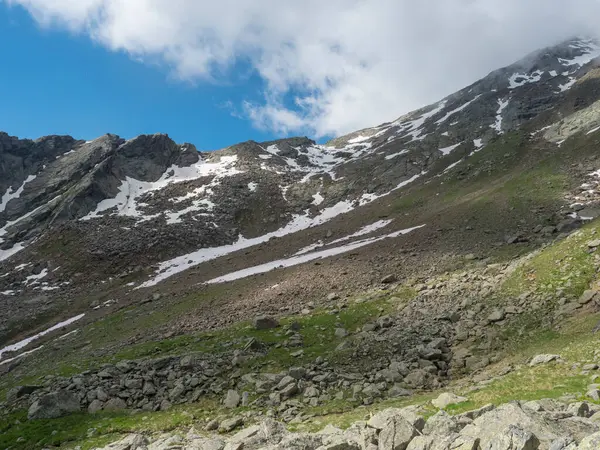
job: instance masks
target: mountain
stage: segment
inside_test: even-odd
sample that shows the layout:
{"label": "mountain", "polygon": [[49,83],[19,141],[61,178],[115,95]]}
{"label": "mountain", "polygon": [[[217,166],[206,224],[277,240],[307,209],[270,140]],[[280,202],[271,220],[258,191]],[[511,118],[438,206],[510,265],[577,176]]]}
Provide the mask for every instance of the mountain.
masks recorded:
{"label": "mountain", "polygon": [[[494,327],[499,324],[518,337],[554,326],[558,320],[600,307],[597,301],[577,302],[594,267],[544,277],[550,263],[546,262],[525,271],[550,246],[567,242],[573,232],[600,215],[597,149],[600,126],[600,45],[593,40],[577,38],[534,53],[433,104],[389,122],[333,139],[322,146],[303,136],[262,143],[249,141],[216,151],[198,152],[193,144],[177,144],[163,133],[126,140],[109,134],[88,142],[65,136],[49,136],[33,141],[0,134],[0,343],[16,343],[61,321],[61,328],[76,322],[78,338],[51,341],[47,356],[15,357],[16,352],[32,348],[19,344],[0,350],[8,387],[31,369],[56,371],[58,361],[69,361],[83,371],[89,366],[73,359],[105,361],[135,345],[160,355],[165,342],[185,342],[197,333],[230,327],[260,315],[312,315],[324,308],[337,318],[333,342],[351,326],[368,326],[360,321],[385,310],[389,314],[370,325],[386,339],[364,340],[340,366],[362,369],[373,383],[391,360],[407,366],[403,388],[437,388],[463,373],[480,370],[502,359],[504,348]],[[357,321],[342,318],[350,298],[365,305]],[[239,342],[232,338],[238,353],[203,362],[222,371],[239,352]],[[397,304],[394,314],[379,302],[392,285]],[[551,255],[559,266],[567,261],[557,253]],[[161,401],[142,403],[161,410]],[[419,370],[419,380],[405,381]],[[285,336],[296,336],[292,327]]]}

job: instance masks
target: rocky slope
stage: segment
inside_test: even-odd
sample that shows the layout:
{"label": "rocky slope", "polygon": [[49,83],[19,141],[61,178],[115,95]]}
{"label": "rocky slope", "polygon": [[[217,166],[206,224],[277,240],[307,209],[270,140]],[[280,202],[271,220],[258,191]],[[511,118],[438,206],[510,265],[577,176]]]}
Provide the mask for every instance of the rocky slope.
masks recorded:
{"label": "rocky slope", "polygon": [[[600,215],[600,167],[597,157],[600,89],[599,46],[590,40],[575,39],[529,56],[434,104],[385,124],[319,144],[302,137],[262,143],[247,142],[213,152],[198,152],[192,144],[178,145],[165,135],[143,136],[126,141],[110,134],[89,142],[54,136],[32,141],[0,135],[0,343],[0,388],[10,395],[4,409],[16,415],[24,407],[34,419],[60,395],[68,411],[86,410],[92,413],[127,410],[161,414],[183,405],[214,401],[295,423],[304,423],[332,403],[357,408],[406,398],[486,373],[511,355],[511,346],[561,328],[572,317],[595,317],[600,308],[597,222],[577,230]],[[346,442],[335,448],[370,448]],[[313,436],[315,447],[331,444]]]}
{"label": "rocky slope", "polygon": [[[102,448],[106,450],[147,449],[159,450],[177,447],[184,449],[247,449],[280,450],[294,449],[319,450],[393,450],[397,449],[416,450],[467,450],[490,449],[525,450],[594,450],[600,447],[599,407],[582,402],[567,404],[550,399],[544,399],[539,401],[517,402],[501,405],[497,408],[492,404],[452,417],[441,408],[437,413],[425,420],[419,407],[392,408],[381,411],[364,421],[357,422],[344,430],[330,425],[318,433],[291,433],[279,423],[270,419],[242,430],[232,436],[206,435],[191,428],[186,435],[179,434],[165,434],[151,441],[143,435],[131,435]],[[223,432],[239,427],[244,422],[240,417],[209,425]],[[451,394],[442,394],[438,400],[445,403],[453,398],[461,399]]]}

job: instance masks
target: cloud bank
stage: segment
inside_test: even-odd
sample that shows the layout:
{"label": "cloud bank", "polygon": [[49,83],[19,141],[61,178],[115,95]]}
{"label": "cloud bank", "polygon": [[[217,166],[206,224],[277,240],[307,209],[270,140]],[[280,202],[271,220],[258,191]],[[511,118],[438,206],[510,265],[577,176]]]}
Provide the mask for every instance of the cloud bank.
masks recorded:
{"label": "cloud bank", "polygon": [[247,63],[264,82],[261,102],[240,104],[241,111],[258,127],[284,134],[302,132],[320,137],[341,134],[394,119],[401,114],[435,101],[485,75],[492,70],[511,63],[529,52],[578,34],[597,34],[597,19],[600,15],[600,0],[378,0],[33,0],[0,0],[7,4],[25,8],[41,25],[62,28],[75,33],[83,33],[112,51],[125,51],[135,58],[150,62],[162,61],[182,80],[213,82],[229,78],[236,64]]}

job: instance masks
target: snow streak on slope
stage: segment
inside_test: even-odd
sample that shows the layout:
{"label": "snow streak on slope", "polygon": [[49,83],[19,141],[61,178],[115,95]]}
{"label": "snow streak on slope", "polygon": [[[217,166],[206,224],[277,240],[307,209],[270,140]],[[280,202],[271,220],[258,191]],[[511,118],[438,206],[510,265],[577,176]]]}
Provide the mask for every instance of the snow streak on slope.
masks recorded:
{"label": "snow streak on slope", "polygon": [[10,186],[2,197],[0,203],[0,213],[5,211],[7,205],[10,200],[19,198],[23,191],[27,183],[29,183],[35,179],[37,175],[29,175],[25,181],[22,184],[16,191],[12,191],[14,190]]}
{"label": "snow streak on slope", "polygon": [[369,225],[366,225],[356,232],[352,234],[335,240],[331,242],[326,244],[322,241],[319,241],[296,252],[294,256],[301,255],[326,245],[334,245],[358,237],[374,232],[388,225],[394,220],[391,219],[387,220],[381,220]]}
{"label": "snow streak on slope", "polygon": [[441,112],[445,107],[448,100],[444,100],[435,105],[435,106],[432,110],[423,114],[416,119],[408,121],[396,121],[391,125],[400,127],[398,133],[403,138],[411,136],[411,142],[424,139],[426,135],[422,135],[422,130],[421,128],[424,124],[426,120]]}
{"label": "snow streak on slope", "polygon": [[457,143],[459,144],[455,144],[444,148],[440,148],[439,151],[442,152],[443,155],[447,155],[451,153],[451,152],[462,144],[462,142]]}
{"label": "snow streak on slope", "polygon": [[335,206],[323,209],[318,216],[310,218],[307,210],[306,215],[301,215],[295,216],[293,220],[284,227],[273,232],[254,238],[247,239],[240,235],[237,241],[228,245],[217,247],[203,248],[191,253],[180,256],[160,264],[159,268],[155,277],[137,287],[136,289],[153,286],[166,279],[176,274],[203,263],[259,244],[267,241],[274,237],[281,237],[315,226],[322,224],[341,214],[351,211],[354,207],[351,202],[346,201],[337,203]]}
{"label": "snow streak on slope", "polygon": [[211,284],[233,281],[258,274],[268,272],[274,269],[294,266],[317,259],[321,259],[345,253],[388,238],[395,238],[401,235],[410,233],[412,231],[424,227],[425,225],[419,226],[399,231],[378,237],[361,240],[342,246],[305,254],[299,255],[284,259],[274,261],[249,268],[238,271],[219,277],[210,280],[206,283]]}
{"label": "snow streak on slope", "polygon": [[64,321],[57,324],[52,327],[37,334],[14,344],[6,346],[0,350],[0,359],[3,353],[10,351],[16,351],[27,346],[31,342],[51,332],[61,328],[69,325],[74,322],[79,320],[85,316],[85,314],[81,314]]}
{"label": "snow streak on slope", "polygon": [[394,188],[388,192],[381,194],[367,193],[363,194],[359,202],[360,205],[362,206],[372,202],[378,199],[386,196],[397,190],[402,188],[407,185],[411,183],[423,175],[424,175],[428,172],[422,172],[417,174],[410,178],[401,182]]}
{"label": "snow streak on slope", "polygon": [[506,100],[499,99],[498,102],[499,107],[498,108],[496,115],[496,120],[494,124],[490,126],[492,128],[498,132],[499,134],[503,134],[502,125],[503,118],[502,113],[504,110],[508,105],[510,101],[510,99],[506,99]]}
{"label": "snow streak on slope", "polygon": [[[3,261],[7,259],[24,249],[25,247],[23,243],[18,243],[12,246],[12,248],[5,250],[0,249],[0,261]],[[2,240],[0,237],[0,242],[2,242]]]}
{"label": "snow streak on slope", "polygon": [[447,113],[446,114],[443,118],[439,119],[436,123],[438,125],[442,123],[448,119],[451,116],[465,109],[466,108],[481,97],[481,93],[474,98],[461,106]]}

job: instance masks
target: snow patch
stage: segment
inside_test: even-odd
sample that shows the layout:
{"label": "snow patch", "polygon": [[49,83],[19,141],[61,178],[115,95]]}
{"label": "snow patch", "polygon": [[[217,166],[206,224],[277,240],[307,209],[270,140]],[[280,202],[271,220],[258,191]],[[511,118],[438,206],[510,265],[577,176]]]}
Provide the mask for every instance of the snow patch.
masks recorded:
{"label": "snow patch", "polygon": [[597,132],[599,129],[600,131],[600,126],[599,126],[597,127],[596,127],[586,133],[586,135],[587,135]]}
{"label": "snow patch", "polygon": [[462,142],[459,143],[448,147],[442,148],[439,149],[439,150],[443,155],[447,155],[451,153],[451,152],[462,144]]}
{"label": "snow patch", "polygon": [[25,284],[29,284],[32,283],[34,284],[48,275],[48,270],[49,269],[45,268],[38,274],[36,274],[26,277]]}
{"label": "snow patch", "polygon": [[389,191],[383,194],[366,193],[362,195],[361,199],[359,200],[359,204],[362,206],[366,204],[370,203],[378,199],[386,196],[397,190],[398,190],[411,183],[423,175],[424,175],[428,172],[422,172],[417,174],[410,178],[399,183],[396,187]]}
{"label": "snow patch", "polygon": [[317,206],[324,202],[324,198],[320,193],[320,192],[313,195],[313,200],[312,204]]}
{"label": "snow patch", "polygon": [[13,191],[12,187],[9,187],[5,193],[2,197],[0,203],[0,213],[5,211],[7,205],[12,199],[16,199],[20,197],[24,190],[25,186],[36,178],[36,175],[29,175],[24,181],[19,188],[15,191]]}
{"label": "snow patch", "polygon": [[581,67],[587,64],[600,55],[600,46],[592,40],[581,40],[572,46],[572,48],[579,49],[583,51],[581,55],[576,56],[572,59],[568,59],[558,58],[559,62],[564,66],[568,67],[572,66],[576,66]]}
{"label": "snow patch", "polygon": [[254,182],[250,182],[249,184],[248,182],[248,188],[251,192],[255,192],[257,190],[258,186],[258,184]]}
{"label": "snow patch", "polygon": [[391,125],[400,127],[399,134],[409,132],[406,134],[402,135],[402,138],[410,136],[412,137],[411,143],[412,142],[424,139],[426,135],[421,135],[422,131],[421,128],[425,121],[441,112],[445,107],[447,103],[447,100],[444,100],[439,103],[430,111],[425,113],[416,119],[406,122],[402,122],[396,121]]}
{"label": "snow patch", "polygon": [[335,240],[331,242],[326,244],[321,241],[319,241],[304,248],[295,253],[294,256],[305,254],[318,248],[322,247],[326,245],[332,245],[347,241],[357,237],[372,233],[376,231],[389,225],[393,220],[389,219],[390,220],[381,220],[371,224],[363,227],[356,232],[352,234]]}
{"label": "snow patch", "polygon": [[448,172],[462,162],[463,162],[463,159],[461,159],[451,164],[447,167],[446,168],[442,173],[443,174],[447,173]]}
{"label": "snow patch", "polygon": [[390,160],[399,156],[409,153],[409,150],[406,150],[406,149],[399,152],[385,156],[386,161],[387,160]]}
{"label": "snow patch", "polygon": [[[538,70],[530,74],[514,73],[509,79],[509,89],[514,89],[522,86],[526,84],[539,82],[544,72],[539,70]],[[517,81],[518,78],[521,81]]]}
{"label": "snow patch", "polygon": [[274,237],[281,237],[312,227],[323,224],[337,216],[351,211],[355,208],[352,203],[348,201],[342,201],[331,207],[323,209],[320,214],[312,218],[308,216],[308,209],[305,215],[296,215],[290,223],[278,230],[255,238],[247,239],[240,235],[237,241],[231,244],[219,247],[203,248],[191,253],[183,255],[161,263],[155,277],[141,284],[136,289],[153,286],[166,279],[176,274],[203,263],[259,244],[267,241]]}
{"label": "snow patch", "polygon": [[[1,349],[0,350],[0,359],[3,353],[8,352],[16,351],[21,349],[25,347],[30,343],[35,340],[51,332],[61,328],[69,325],[79,320],[85,316],[85,314],[81,314],[71,318],[57,324],[37,334],[14,344],[9,345]],[[1,362],[7,362],[6,360]]]}
{"label": "snow patch", "polygon": [[290,267],[314,260],[321,259],[345,253],[374,243],[385,239],[398,237],[425,226],[424,225],[406,229],[375,238],[361,240],[342,246],[306,254],[293,256],[289,258],[274,261],[234,272],[213,279],[206,282],[208,284],[214,284],[237,280],[261,273],[265,273],[278,268]]}
{"label": "snow patch", "polygon": [[436,122],[437,125],[441,124],[453,115],[465,109],[466,108],[481,97],[481,93],[471,100],[466,102],[466,103],[459,107],[449,112],[442,118],[437,121]]}
{"label": "snow patch", "polygon": [[568,82],[564,84],[559,85],[559,92],[564,92],[568,90],[576,83],[577,79],[574,77],[570,77]]}
{"label": "snow patch", "polygon": [[[210,188],[220,183],[222,179],[242,172],[236,169],[237,155],[231,156],[222,156],[218,162],[212,163],[202,160],[192,166],[186,167],[172,166],[155,182],[148,182],[140,181],[127,176],[119,188],[119,192],[114,198],[101,201],[94,210],[80,220],[86,221],[103,216],[101,213],[114,208],[118,209],[113,215],[132,217],[144,220],[149,220],[159,215],[144,215],[138,208],[146,205],[138,202],[138,198],[150,192],[162,189],[168,185],[193,180],[204,177],[213,176],[213,180],[208,184],[196,190],[197,194],[204,193],[211,194]],[[201,209],[204,202],[201,200],[186,212],[166,212],[173,224],[173,215],[180,216],[188,212]],[[189,194],[183,198],[188,198]]]}
{"label": "snow patch", "polygon": [[506,99],[507,100],[498,99],[498,105],[499,105],[498,109],[496,113],[496,120],[494,124],[489,126],[493,129],[496,130],[499,134],[503,134],[504,133],[502,129],[502,122],[503,120],[502,113],[504,110],[508,105],[510,101],[510,98]]}

